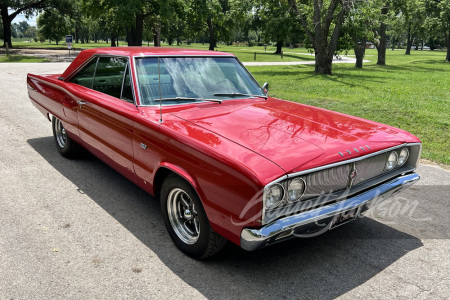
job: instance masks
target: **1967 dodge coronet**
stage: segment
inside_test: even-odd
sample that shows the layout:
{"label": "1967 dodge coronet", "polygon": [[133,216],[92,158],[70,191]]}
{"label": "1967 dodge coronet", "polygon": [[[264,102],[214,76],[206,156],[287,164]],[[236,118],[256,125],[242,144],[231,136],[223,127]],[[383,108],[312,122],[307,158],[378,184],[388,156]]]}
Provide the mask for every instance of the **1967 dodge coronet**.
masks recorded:
{"label": "1967 dodge coronet", "polygon": [[411,185],[420,178],[415,172],[421,152],[421,141],[411,134],[393,127],[331,111],[269,97],[267,83],[262,88],[234,55],[220,52],[169,48],[128,47],[96,49],[82,51],[63,74],[45,75],[28,74],[27,82],[30,100],[51,122],[57,150],[65,157],[75,157],[82,146],[147,192],[160,199],[163,220],[173,241],[182,251],[195,258],[203,258],[218,252],[228,240],[247,250],[253,250],[294,237],[314,236],[355,219],[377,202]]}

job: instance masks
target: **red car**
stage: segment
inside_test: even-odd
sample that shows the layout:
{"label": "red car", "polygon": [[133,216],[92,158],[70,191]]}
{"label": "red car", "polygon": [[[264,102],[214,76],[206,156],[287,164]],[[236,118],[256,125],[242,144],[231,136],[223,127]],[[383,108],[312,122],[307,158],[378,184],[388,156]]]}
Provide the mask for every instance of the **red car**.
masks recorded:
{"label": "red car", "polygon": [[310,106],[269,97],[267,83],[262,88],[234,55],[222,52],[168,48],[127,47],[83,50],[62,75],[28,75],[27,82],[31,101],[52,123],[56,148],[65,157],[75,157],[82,146],[147,192],[160,199],[164,222],[173,242],[183,251],[194,258],[203,258],[218,252],[228,240],[247,250],[253,250],[294,237],[310,237],[324,232],[359,217],[376,200],[381,200],[411,185],[420,178],[415,172],[421,152],[420,140],[408,132],[382,124]]}

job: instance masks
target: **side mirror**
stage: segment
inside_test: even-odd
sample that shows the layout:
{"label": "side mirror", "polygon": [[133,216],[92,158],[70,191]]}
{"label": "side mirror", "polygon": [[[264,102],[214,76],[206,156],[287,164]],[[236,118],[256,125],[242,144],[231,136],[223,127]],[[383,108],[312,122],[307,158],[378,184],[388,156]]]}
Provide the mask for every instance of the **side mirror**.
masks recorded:
{"label": "side mirror", "polygon": [[269,85],[266,81],[266,83],[264,83],[262,89],[263,87],[263,89],[266,94],[267,95],[269,91]]}

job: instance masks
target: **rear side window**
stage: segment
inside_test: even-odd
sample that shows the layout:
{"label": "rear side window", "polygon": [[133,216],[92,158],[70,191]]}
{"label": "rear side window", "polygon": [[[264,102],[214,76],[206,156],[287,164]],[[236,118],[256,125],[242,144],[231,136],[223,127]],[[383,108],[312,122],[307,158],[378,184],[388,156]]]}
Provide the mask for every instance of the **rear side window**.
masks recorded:
{"label": "rear side window", "polygon": [[93,89],[100,92],[104,93],[117,98],[121,98],[121,94],[123,81],[127,65],[127,59],[119,57],[100,57],[97,66],[93,82]]}
{"label": "rear side window", "polygon": [[130,74],[130,66],[128,63],[128,59],[123,57],[99,57],[94,59],[90,62],[69,81],[97,91],[98,91],[123,100],[130,103],[134,103],[132,80]]}
{"label": "rear side window", "polygon": [[89,63],[76,75],[69,81],[88,88],[92,88],[93,78],[94,78],[95,70],[97,62],[98,58],[94,59]]}

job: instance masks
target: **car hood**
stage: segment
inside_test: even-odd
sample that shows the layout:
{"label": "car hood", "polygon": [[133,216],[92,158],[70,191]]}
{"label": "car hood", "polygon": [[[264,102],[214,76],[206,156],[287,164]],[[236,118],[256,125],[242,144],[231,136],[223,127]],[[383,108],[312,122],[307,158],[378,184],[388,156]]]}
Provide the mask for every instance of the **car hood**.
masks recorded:
{"label": "car hood", "polygon": [[294,172],[361,156],[403,143],[419,141],[416,137],[402,130],[385,125],[335,112],[283,100],[271,98],[267,100],[235,100],[225,101],[221,104],[198,105],[182,111],[170,112],[174,117],[184,120],[234,142],[264,157],[279,166],[287,173]]}

